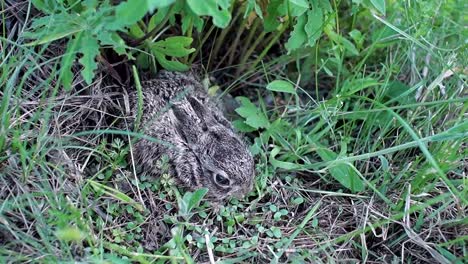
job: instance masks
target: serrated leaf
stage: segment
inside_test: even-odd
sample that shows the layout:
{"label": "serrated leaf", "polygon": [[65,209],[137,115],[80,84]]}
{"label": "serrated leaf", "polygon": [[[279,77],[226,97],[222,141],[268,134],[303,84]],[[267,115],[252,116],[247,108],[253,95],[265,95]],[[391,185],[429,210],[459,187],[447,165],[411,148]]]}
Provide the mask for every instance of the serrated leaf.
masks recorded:
{"label": "serrated leaf", "polygon": [[264,128],[268,128],[270,124],[267,117],[266,117],[264,113],[259,110],[248,98],[244,97],[237,97],[236,99],[240,101],[241,105],[240,107],[235,110],[240,116],[245,118],[245,123],[251,127],[256,128],[254,129]]}
{"label": "serrated leaf", "polygon": [[[31,2],[34,6],[34,7],[43,12],[47,14],[49,14],[53,12],[54,8],[51,4],[50,1],[37,0],[31,0]],[[54,0],[52,3],[55,2]]]}
{"label": "serrated leaf", "polygon": [[79,45],[78,45],[81,41],[81,33],[80,33],[75,37],[68,41],[67,49],[65,53],[62,58],[60,66],[61,66],[60,71],[59,79],[65,90],[68,91],[70,90],[74,75],[71,69],[72,66],[77,54],[76,53]]}
{"label": "serrated leaf", "polygon": [[386,11],[386,7],[385,0],[370,0],[370,1],[375,8],[382,14],[385,15]]}
{"label": "serrated leaf", "polygon": [[37,39],[31,43],[25,44],[28,46],[45,44],[62,38],[67,37],[80,32],[83,30],[81,24],[84,20],[76,14],[61,13],[59,14],[55,14],[34,20],[31,26],[31,30],[22,34],[26,38],[32,38]]}
{"label": "serrated leaf", "polygon": [[94,77],[94,72],[97,68],[97,64],[95,60],[96,56],[100,54],[98,41],[92,36],[86,33],[81,40],[81,47],[80,51],[83,55],[79,62],[83,65],[83,69],[81,73],[83,77],[87,84],[91,83]]}
{"label": "serrated leaf", "polygon": [[293,85],[289,82],[282,80],[276,80],[274,81],[269,83],[266,88],[271,91],[287,93],[296,94],[296,90],[295,90]]}
{"label": "serrated leaf", "polygon": [[187,49],[186,46],[188,46],[192,43],[193,39],[188,37],[182,36],[177,36],[173,37],[170,37],[164,40],[156,42],[151,45],[151,50],[155,51],[168,56],[177,57],[183,57],[194,52],[196,50],[193,48]]}
{"label": "serrated leaf", "polygon": [[230,3],[227,1],[204,0],[202,4],[199,0],[187,0],[187,3],[193,12],[199,16],[203,16],[205,15],[213,17],[213,24],[218,27],[225,28],[229,23],[231,19],[231,14],[229,10]]}
{"label": "serrated leaf", "polygon": [[186,65],[178,61],[171,61],[167,59],[166,59],[165,55],[159,52],[155,51],[154,50],[153,54],[157,60],[161,65],[164,69],[171,71],[185,71],[189,70],[189,67]]}
{"label": "serrated leaf", "polygon": [[101,33],[96,35],[96,36],[100,42],[101,46],[108,45],[112,47],[117,53],[117,54],[122,55],[126,54],[129,59],[133,59],[133,55],[132,57],[130,53],[127,53],[126,49],[127,47],[123,39],[115,32],[106,31],[102,31]]}
{"label": "serrated leaf", "polygon": [[307,21],[307,20],[306,16],[301,16],[296,18],[296,23],[285,46],[288,52],[288,54],[292,51],[293,51],[301,47],[307,40],[307,35],[305,31],[305,25]]}
{"label": "serrated leaf", "polygon": [[318,8],[315,8],[312,10],[307,11],[307,22],[305,25],[305,31],[307,35],[307,45],[311,47],[313,47],[318,38],[321,36],[323,24],[323,16],[322,9]]}

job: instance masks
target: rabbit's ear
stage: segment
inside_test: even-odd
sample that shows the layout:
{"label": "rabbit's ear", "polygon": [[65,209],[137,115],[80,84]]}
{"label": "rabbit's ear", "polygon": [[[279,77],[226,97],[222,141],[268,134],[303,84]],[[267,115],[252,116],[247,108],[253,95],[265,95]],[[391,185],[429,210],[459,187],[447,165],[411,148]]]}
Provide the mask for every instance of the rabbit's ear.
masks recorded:
{"label": "rabbit's ear", "polygon": [[189,101],[189,102],[194,111],[202,122],[206,122],[208,120],[206,120],[208,116],[207,114],[208,114],[206,110],[206,106],[205,106],[196,98],[191,96],[186,99]]}
{"label": "rabbit's ear", "polygon": [[184,103],[186,104],[173,104],[172,111],[176,120],[175,126],[179,134],[184,137],[187,142],[191,144],[197,142],[203,131],[207,131],[207,127],[204,120],[197,114],[195,109],[191,105]]}

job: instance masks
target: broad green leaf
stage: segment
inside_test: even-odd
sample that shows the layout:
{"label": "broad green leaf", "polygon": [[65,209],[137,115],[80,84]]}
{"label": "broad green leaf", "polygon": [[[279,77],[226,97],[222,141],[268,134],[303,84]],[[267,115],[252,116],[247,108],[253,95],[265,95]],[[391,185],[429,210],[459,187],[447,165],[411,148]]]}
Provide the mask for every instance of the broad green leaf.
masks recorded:
{"label": "broad green leaf", "polygon": [[153,54],[164,69],[171,71],[185,71],[189,70],[189,67],[186,65],[178,61],[172,61],[167,59],[164,54],[161,53],[157,51],[153,51]]}
{"label": "broad green leaf", "polygon": [[287,11],[282,4],[284,0],[271,0],[268,5],[267,7],[266,14],[264,18],[264,22],[263,24],[265,33],[266,32],[271,32],[277,30],[278,26],[281,24],[278,20],[279,17],[282,17],[287,15]]}
{"label": "broad green leaf", "polygon": [[296,94],[296,90],[294,88],[293,84],[290,83],[290,82],[282,80],[276,80],[268,84],[266,88],[271,91],[287,93]]}
{"label": "broad green leaf", "polygon": [[229,23],[231,19],[231,14],[229,10],[229,1],[211,0],[206,0],[202,1],[198,0],[186,0],[189,6],[195,14],[199,16],[203,16],[205,15],[213,17],[213,24],[218,27],[225,28]]}
{"label": "broad green leaf", "polygon": [[91,83],[94,77],[94,72],[97,68],[97,64],[95,60],[96,56],[100,54],[99,49],[98,41],[92,36],[86,33],[82,38],[80,47],[81,47],[80,51],[83,55],[79,62],[83,65],[83,69],[81,73],[83,77],[87,84]]}
{"label": "broad green leaf", "polygon": [[303,15],[309,8],[309,3],[305,0],[289,0],[289,4],[290,12],[291,16],[296,17]]}
{"label": "broad green leaf", "polygon": [[305,25],[305,31],[307,35],[307,45],[311,47],[313,47],[318,38],[320,37],[322,33],[323,21],[323,16],[322,9],[318,8],[315,8],[312,10],[307,11],[307,22]]}
{"label": "broad green leaf", "polygon": [[262,113],[258,113],[258,114],[250,116],[246,119],[245,123],[250,126],[258,129],[259,128],[266,128],[269,126],[269,122],[266,116]]}
{"label": "broad green leaf", "polygon": [[404,83],[397,80],[389,82],[385,88],[385,92],[384,96],[391,101],[396,101],[401,105],[410,103],[414,103],[416,102],[415,95],[415,90],[412,90],[409,86]]}
{"label": "broad green leaf", "polygon": [[306,16],[301,16],[296,18],[296,23],[285,46],[289,53],[301,47],[307,40],[307,35],[305,31],[305,27],[307,20]]}
{"label": "broad green leaf", "polygon": [[269,161],[274,167],[283,169],[288,170],[296,170],[300,168],[301,167],[299,164],[291,163],[293,162],[282,161],[278,160],[275,158],[278,153],[279,155],[280,149],[279,147],[274,147],[274,149],[270,152]]}
{"label": "broad green leaf", "polygon": [[367,78],[363,78],[351,80],[347,79],[343,84],[342,92],[348,94],[346,95],[351,95],[356,93],[367,88],[380,85],[379,81],[375,79],[370,77],[365,77]]}
{"label": "broad green leaf", "polygon": [[192,193],[193,192],[186,192],[182,198],[178,200],[179,212],[180,214],[185,215],[189,214],[195,207],[198,207],[201,201],[208,191],[208,189],[206,188],[201,188]]}
{"label": "broad green leaf", "polygon": [[[364,190],[364,184],[362,180],[352,167],[353,165],[346,163],[340,163],[338,164],[332,164],[328,169],[332,177],[344,186],[353,192],[359,192]],[[332,161],[334,160],[339,156],[331,150],[324,148],[318,148],[317,153],[323,161]]]}
{"label": "broad green leaf", "polygon": [[235,110],[241,117],[245,118],[245,123],[250,126],[256,129],[269,127],[270,124],[266,115],[257,108],[248,98],[244,97],[237,97],[236,99],[240,101],[241,105],[240,107]]}
{"label": "broad green leaf", "polygon": [[177,57],[183,57],[189,54],[194,52],[196,50],[193,48],[187,49],[186,46],[188,46],[192,43],[193,39],[188,37],[180,36],[176,36],[174,37],[170,37],[164,40],[159,41],[152,44],[151,48],[152,50],[168,56]]}
{"label": "broad green leaf", "polygon": [[115,9],[115,18],[113,22],[108,24],[107,28],[111,30],[122,30],[123,28],[134,24],[143,18],[143,17],[149,10],[146,0],[130,0],[120,3]]}
{"label": "broad green leaf", "polygon": [[370,0],[373,5],[381,14],[385,15],[386,11],[386,9],[385,0]]}
{"label": "broad green leaf", "polygon": [[169,7],[165,7],[163,8],[158,8],[157,12],[153,15],[152,15],[148,24],[148,31],[150,31],[152,30],[162,22],[170,10],[170,8]]}
{"label": "broad green leaf", "polygon": [[330,30],[329,29],[326,33],[332,40],[339,44],[346,50],[353,55],[359,55],[359,51],[356,48],[354,44],[347,39],[340,35]]}
{"label": "broad green leaf", "polygon": [[175,0],[147,0],[147,5],[149,12],[153,12],[156,8],[163,8],[168,6],[175,2]]}
{"label": "broad green leaf", "polygon": [[309,8],[309,4],[307,0],[289,0],[290,4],[291,4],[307,9]]}
{"label": "broad green leaf", "polygon": [[248,125],[242,120],[236,120],[232,122],[232,123],[235,129],[240,132],[247,133],[252,132],[257,130],[257,129],[252,127]]}
{"label": "broad green leaf", "polygon": [[131,36],[132,37],[136,39],[144,37],[145,34],[138,23],[135,23],[129,27],[129,32]]}
{"label": "broad green leaf", "polygon": [[122,55],[126,54],[129,59],[133,59],[133,58],[130,53],[127,53],[126,49],[127,47],[123,39],[115,32],[106,31],[102,31],[101,33],[96,35],[96,36],[100,42],[101,46],[109,45],[110,46],[118,53],[116,54]]}
{"label": "broad green leaf", "polygon": [[183,57],[195,51],[194,47],[189,49],[185,47],[188,46],[192,43],[193,39],[188,37],[182,36],[176,36],[174,37],[170,37],[164,40],[156,42],[151,45],[151,51],[163,68],[173,71],[185,71],[189,69],[187,65],[175,60],[168,60],[165,56],[176,57]]}

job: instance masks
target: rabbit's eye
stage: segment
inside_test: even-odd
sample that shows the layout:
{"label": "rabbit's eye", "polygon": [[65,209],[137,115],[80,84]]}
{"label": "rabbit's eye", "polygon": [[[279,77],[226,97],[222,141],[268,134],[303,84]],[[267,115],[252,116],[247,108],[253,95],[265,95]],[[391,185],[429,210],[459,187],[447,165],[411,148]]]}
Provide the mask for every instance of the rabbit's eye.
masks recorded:
{"label": "rabbit's eye", "polygon": [[214,176],[214,180],[216,184],[222,187],[229,187],[230,185],[230,180],[226,177],[218,173],[217,172]]}

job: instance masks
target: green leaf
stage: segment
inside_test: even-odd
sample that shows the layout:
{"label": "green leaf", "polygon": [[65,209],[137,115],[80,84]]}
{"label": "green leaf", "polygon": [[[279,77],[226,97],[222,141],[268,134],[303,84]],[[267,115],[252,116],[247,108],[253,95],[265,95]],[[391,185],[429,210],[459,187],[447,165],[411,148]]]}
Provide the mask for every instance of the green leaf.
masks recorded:
{"label": "green leaf", "polygon": [[386,11],[386,7],[385,0],[370,0],[373,5],[381,14],[385,15]]}
{"label": "green leaf", "polygon": [[199,16],[203,16],[205,15],[213,17],[213,24],[218,27],[225,28],[229,23],[231,19],[231,14],[229,10],[230,3],[227,1],[224,2],[220,0],[204,0],[202,3],[198,0],[187,0],[187,3],[193,12]]}
{"label": "green leaf", "polygon": [[143,17],[149,10],[149,8],[146,0],[130,0],[120,3],[115,9],[115,18],[111,24],[110,22],[107,26],[108,29],[113,30],[121,30],[126,27],[134,24],[143,18]]}
{"label": "green leaf", "polygon": [[201,201],[208,191],[208,189],[206,188],[201,188],[192,193],[193,192],[186,192],[182,198],[183,199],[179,199],[178,203],[179,209],[179,213],[183,215],[187,215],[196,207],[198,207]]}
{"label": "green leaf", "polygon": [[26,44],[28,46],[45,44],[59,39],[64,38],[83,31],[83,18],[76,14],[61,13],[59,14],[55,14],[37,19],[33,20],[30,31],[24,33],[23,36],[26,38],[32,38],[36,39],[35,41],[30,43]]}
{"label": "green leaf", "polygon": [[[56,1],[51,1],[35,0],[31,0],[31,2],[34,6],[34,7],[43,12],[47,14],[48,14],[52,13],[55,8],[51,5]],[[51,2],[53,3],[50,3]]]}
{"label": "green leaf", "polygon": [[308,9],[309,8],[309,4],[307,0],[289,0],[290,4],[291,4],[304,8]]}
{"label": "green leaf", "polygon": [[177,57],[183,57],[194,52],[196,50],[193,48],[188,49],[184,47],[191,45],[193,39],[189,37],[181,36],[173,36],[175,37],[170,37],[164,40],[156,42],[151,45],[151,49],[158,52],[168,56]]}
{"label": "green leaf", "polygon": [[[359,192],[364,190],[364,184],[362,180],[352,167],[353,165],[346,163],[341,163],[337,164],[332,164],[328,169],[332,177],[339,182],[345,187],[354,192]],[[317,153],[323,161],[332,161],[337,159],[338,155],[332,151],[328,149],[324,148],[318,148]]]}
{"label": "green leaf", "polygon": [[175,2],[175,0],[147,0],[148,11],[152,12],[157,8],[163,8],[168,6]]}
{"label": "green leaf", "polygon": [[153,53],[157,60],[161,65],[164,69],[171,71],[185,71],[189,70],[189,67],[186,65],[178,61],[173,61],[166,59],[166,57],[162,54],[158,52],[153,52]]}
{"label": "green leaf", "polygon": [[153,15],[152,15],[148,24],[148,31],[150,31],[152,30],[163,21],[165,17],[168,13],[170,10],[170,8],[169,7],[165,7],[163,8],[158,8],[157,12]]}
{"label": "green leaf", "polygon": [[240,132],[247,133],[252,132],[257,130],[257,129],[252,127],[248,125],[242,120],[234,120],[232,123],[235,129]]}
{"label": "green leaf", "polygon": [[346,93],[346,95],[351,95],[356,93],[367,88],[380,85],[379,81],[375,79],[370,77],[365,77],[367,78],[362,78],[351,80],[347,79],[343,84],[342,92]]}
{"label": "green leaf", "polygon": [[278,147],[274,147],[274,148],[270,153],[269,160],[270,164],[274,166],[275,168],[279,168],[287,170],[296,170],[300,168],[301,166],[297,164],[290,162],[282,161],[278,160],[275,158],[280,151],[280,148]]}
{"label": "green leaf", "polygon": [[307,35],[307,45],[311,47],[313,47],[318,38],[320,37],[322,33],[323,21],[323,16],[322,9],[318,8],[315,8],[312,10],[307,11],[307,22],[305,25],[305,31]]}
{"label": "green leaf", "polygon": [[305,31],[305,26],[307,22],[306,16],[300,16],[296,18],[296,23],[285,46],[288,52],[288,54],[292,51],[293,51],[301,47],[307,40],[307,34]]}
{"label": "green leaf", "polygon": [[270,124],[266,115],[257,108],[248,98],[244,97],[237,97],[236,99],[240,101],[241,105],[240,107],[235,110],[240,116],[246,118],[245,123],[250,126],[256,129],[269,127]]}
{"label": "green leaf", "polygon": [[127,47],[123,39],[115,32],[106,31],[102,31],[101,33],[96,35],[96,36],[100,42],[101,46],[108,45],[112,47],[117,54],[122,55],[126,54],[129,59],[133,59],[132,55],[126,51]]}
{"label": "green leaf", "polygon": [[293,84],[290,83],[290,82],[282,80],[276,80],[274,81],[269,83],[266,88],[271,91],[287,93],[296,94],[296,90],[294,88]]}
{"label": "green leaf", "polygon": [[74,75],[71,69],[72,66],[77,54],[76,53],[79,45],[78,45],[81,41],[81,36],[82,36],[81,32],[75,37],[68,41],[67,49],[65,53],[62,58],[60,66],[61,66],[60,72],[59,79],[65,90],[68,91],[70,90]]}
{"label": "green leaf", "polygon": [[340,35],[332,31],[328,31],[327,33],[330,38],[338,44],[340,45],[351,54],[356,56],[359,55],[359,51],[357,49],[354,44],[347,39]]}
{"label": "green leaf", "polygon": [[185,47],[188,46],[192,43],[193,39],[188,37],[182,36],[176,36],[174,37],[170,37],[164,40],[156,42],[151,45],[151,51],[163,68],[172,71],[185,71],[189,69],[187,65],[175,60],[168,60],[165,56],[178,57],[183,57],[195,51],[194,47],[189,49]]}
{"label": "green leaf", "polygon": [[98,41],[92,36],[86,33],[82,38],[80,47],[81,47],[80,51],[84,56],[78,61],[83,65],[83,69],[81,73],[83,77],[87,84],[91,83],[94,77],[94,72],[97,68],[97,64],[95,60],[96,56],[100,54],[99,49]]}
{"label": "green leaf", "polygon": [[287,15],[287,11],[282,4],[284,0],[271,0],[268,5],[266,11],[266,16],[265,16],[263,25],[264,27],[264,31],[268,33],[269,32],[275,31],[281,23],[278,20],[279,17],[282,17]]}
{"label": "green leaf", "polygon": [[305,0],[289,0],[289,4],[291,16],[296,17],[303,15],[309,8],[309,3]]}
{"label": "green leaf", "polygon": [[272,232],[274,237],[279,238],[283,237],[282,236],[282,233],[280,229],[278,227],[274,226],[273,225],[270,229]]}
{"label": "green leaf", "polygon": [[55,232],[55,236],[60,240],[70,242],[68,241],[73,241],[78,242],[83,240],[86,236],[81,230],[76,227],[67,227],[59,229]]}
{"label": "green leaf", "polygon": [[89,179],[85,180],[97,191],[99,191],[104,193],[114,198],[123,202],[125,202],[131,205],[140,212],[144,210],[143,206],[139,203],[138,203],[134,200],[125,194],[116,189],[109,187],[105,185]]}

